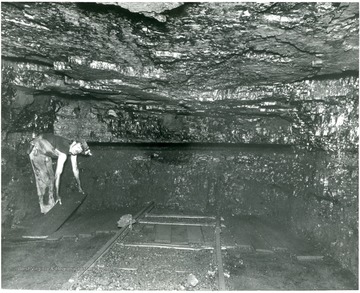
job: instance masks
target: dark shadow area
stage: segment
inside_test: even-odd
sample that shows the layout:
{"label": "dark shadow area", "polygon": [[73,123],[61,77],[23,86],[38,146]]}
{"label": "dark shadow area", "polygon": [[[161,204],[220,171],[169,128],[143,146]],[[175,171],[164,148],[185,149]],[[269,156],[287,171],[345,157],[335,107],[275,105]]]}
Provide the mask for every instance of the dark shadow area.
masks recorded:
{"label": "dark shadow area", "polygon": [[328,80],[344,78],[351,77],[359,77],[359,71],[351,70],[346,70],[342,72],[335,74],[330,74],[318,75],[314,77],[307,78],[307,80]]}
{"label": "dark shadow area", "polygon": [[222,149],[241,149],[246,151],[263,149],[270,150],[288,150],[292,149],[293,145],[287,144],[260,144],[238,143],[132,143],[110,142],[89,142],[89,146],[100,147],[105,147],[128,148],[150,148],[173,149],[173,150],[177,149],[181,150],[188,149],[186,150],[197,149],[211,150]]}

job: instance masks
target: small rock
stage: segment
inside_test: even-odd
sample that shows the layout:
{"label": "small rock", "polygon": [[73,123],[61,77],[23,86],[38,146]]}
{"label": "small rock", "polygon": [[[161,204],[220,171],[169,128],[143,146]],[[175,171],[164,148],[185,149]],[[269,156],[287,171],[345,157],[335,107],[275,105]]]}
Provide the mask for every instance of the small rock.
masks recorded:
{"label": "small rock", "polygon": [[100,279],[98,282],[100,286],[104,286],[104,287],[110,284],[110,281],[107,279]]}
{"label": "small rock", "polygon": [[187,279],[187,284],[193,287],[195,287],[198,283],[199,282],[196,277],[192,274],[190,274]]}
{"label": "small rock", "polygon": [[129,225],[130,230],[132,230],[132,224],[133,224],[137,221],[133,219],[131,214],[126,214],[121,217],[117,223],[119,228],[125,227],[125,226]]}

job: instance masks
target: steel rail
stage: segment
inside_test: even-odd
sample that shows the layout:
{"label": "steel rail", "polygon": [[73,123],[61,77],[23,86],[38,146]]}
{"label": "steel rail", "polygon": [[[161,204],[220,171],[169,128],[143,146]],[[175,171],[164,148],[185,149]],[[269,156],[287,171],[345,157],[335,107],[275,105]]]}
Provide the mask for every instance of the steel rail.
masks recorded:
{"label": "steel rail", "polygon": [[220,291],[224,291],[226,290],[224,274],[223,264],[221,252],[221,243],[220,236],[221,228],[220,219],[218,218],[216,223],[215,232],[215,246],[216,258],[218,269],[218,288]]}
{"label": "steel rail", "polygon": [[[65,283],[63,285],[61,289],[64,290],[68,290],[72,286],[77,283],[80,276],[81,276],[91,268],[93,267],[94,263],[104,255],[114,244],[116,240],[122,237],[125,237],[127,233],[129,230],[129,225],[123,227],[109,240],[99,249],[91,259],[82,266],[81,270],[77,271],[72,278],[71,278]],[[139,218],[147,212],[154,208],[154,202],[150,202],[147,206],[137,213],[134,217],[135,220],[139,219]]]}

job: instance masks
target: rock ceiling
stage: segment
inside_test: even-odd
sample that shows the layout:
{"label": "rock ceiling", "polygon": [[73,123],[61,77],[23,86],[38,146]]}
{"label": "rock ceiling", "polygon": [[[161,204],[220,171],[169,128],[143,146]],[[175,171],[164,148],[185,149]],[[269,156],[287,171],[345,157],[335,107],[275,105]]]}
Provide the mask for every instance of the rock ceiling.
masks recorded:
{"label": "rock ceiling", "polygon": [[[288,95],[291,87],[306,80],[314,80],[345,75],[358,75],[358,3],[252,3],[248,2],[217,3],[213,2],[191,3],[124,3],[118,2],[104,3],[33,3],[3,2],[1,10],[2,20],[2,63],[11,62],[16,67],[16,82],[18,86],[34,94],[60,95],[64,97],[116,103],[161,104],[178,111],[208,111],[214,104],[216,109],[223,107],[233,109],[260,102],[269,103],[279,102]],[[274,88],[278,87],[278,95],[273,95]],[[281,107],[288,108],[284,103]]]}

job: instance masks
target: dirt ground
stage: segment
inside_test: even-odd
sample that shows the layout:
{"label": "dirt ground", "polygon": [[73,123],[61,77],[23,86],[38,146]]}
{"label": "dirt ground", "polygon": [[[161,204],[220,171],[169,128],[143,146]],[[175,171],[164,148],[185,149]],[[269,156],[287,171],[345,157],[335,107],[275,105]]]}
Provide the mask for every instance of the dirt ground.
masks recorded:
{"label": "dirt ground", "polygon": [[263,218],[248,216],[231,216],[226,218],[226,227],[222,233],[223,244],[235,244],[234,249],[227,249],[222,253],[226,278],[226,289],[231,290],[354,290],[358,288],[358,279],[349,271],[341,268],[340,264],[335,261],[318,245],[295,235],[283,224]]}
{"label": "dirt ground", "polygon": [[228,290],[353,290],[357,288],[356,279],[347,271],[340,268],[339,265],[330,259],[307,261],[300,261],[288,254],[284,253],[275,253],[271,254],[263,253],[245,252],[234,249],[228,250],[222,255],[224,256],[225,270],[229,276],[226,280],[226,286]]}
{"label": "dirt ground", "polygon": [[109,235],[99,235],[89,238],[66,238],[56,241],[28,241],[24,242],[2,241],[2,258],[1,262],[2,268],[2,289],[41,289],[52,290],[61,289],[62,284],[66,282],[87,260],[91,258],[96,251],[102,247],[111,236]]}
{"label": "dirt ground", "polygon": [[[64,284],[70,284],[72,290],[204,290],[218,290],[218,264],[216,260],[214,227],[207,226],[196,230],[201,234],[196,245],[188,238],[185,227],[174,226],[170,229],[157,229],[158,225],[134,223],[134,227],[123,239],[119,238],[109,250],[95,262],[93,266],[76,280],[75,275],[81,268],[115,233],[95,233],[104,228],[95,224],[94,214],[75,216],[57,232],[58,240],[26,241],[17,241],[9,239],[2,239],[2,289],[62,289]],[[357,280],[350,272],[343,269],[320,249],[313,244],[297,238],[280,225],[263,219],[252,217],[229,216],[224,218],[220,236],[221,240],[226,290],[354,290],[358,288]],[[115,215],[107,214],[105,223],[108,229],[112,229]],[[170,243],[159,243],[159,236],[168,236]],[[311,257],[322,256],[311,260],[299,260],[299,256]],[[138,244],[150,245],[150,247],[138,247]],[[169,248],[172,244],[181,249]],[[75,279],[74,283],[69,283],[68,279]],[[166,234],[157,234],[160,230]],[[168,248],[159,248],[159,244]],[[194,248],[203,250],[190,250]]]}
{"label": "dirt ground", "polygon": [[[72,289],[103,290],[216,290],[215,268],[212,251],[185,251],[169,249],[151,248],[125,247],[121,245],[115,245],[111,251],[98,261],[95,267],[90,270],[80,278],[79,283],[72,287]],[[195,281],[194,286],[187,280],[192,277]]]}

